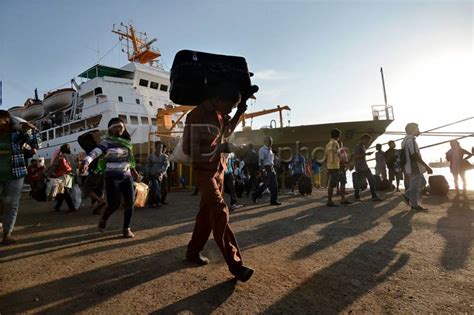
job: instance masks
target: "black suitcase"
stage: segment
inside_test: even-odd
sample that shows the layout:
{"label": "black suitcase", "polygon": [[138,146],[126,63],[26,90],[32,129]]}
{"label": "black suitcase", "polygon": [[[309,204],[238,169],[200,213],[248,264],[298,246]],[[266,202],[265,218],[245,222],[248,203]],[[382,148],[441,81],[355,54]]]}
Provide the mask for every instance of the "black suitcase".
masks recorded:
{"label": "black suitcase", "polygon": [[447,181],[443,175],[434,175],[429,177],[429,190],[430,194],[442,196],[447,196],[447,195],[449,191],[449,185]]}
{"label": "black suitcase", "polygon": [[100,139],[100,131],[98,130],[91,130],[83,134],[78,137],[78,142],[82,149],[88,154],[96,147],[98,143],[97,140]]}
{"label": "black suitcase", "polygon": [[300,194],[305,195],[310,195],[312,192],[312,182],[310,177],[306,175],[302,175],[298,181],[298,187]]}
{"label": "black suitcase", "polygon": [[234,84],[243,92],[248,91],[251,85],[250,75],[245,58],[236,56],[228,56],[188,50],[181,50],[175,56],[171,70],[170,79],[170,98],[174,103],[184,105],[199,105],[205,98],[209,88],[223,82]]}

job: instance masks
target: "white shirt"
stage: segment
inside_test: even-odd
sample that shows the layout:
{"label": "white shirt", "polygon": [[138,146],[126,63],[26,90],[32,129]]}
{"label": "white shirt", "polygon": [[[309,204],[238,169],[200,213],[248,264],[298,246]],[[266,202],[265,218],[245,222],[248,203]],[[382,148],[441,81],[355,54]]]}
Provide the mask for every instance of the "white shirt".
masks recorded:
{"label": "white shirt", "polygon": [[273,166],[274,160],[274,154],[270,148],[265,145],[259,149],[259,163],[261,167],[264,166]]}
{"label": "white shirt", "polygon": [[412,155],[416,153],[421,156],[419,148],[416,142],[416,140],[415,136],[409,135],[407,135],[404,140],[403,139],[401,146],[403,150],[404,148],[406,160],[405,167],[405,173],[410,174],[416,175],[418,174],[422,174],[427,171],[426,170],[424,166],[420,163],[416,161],[416,165],[412,165],[411,156]]}

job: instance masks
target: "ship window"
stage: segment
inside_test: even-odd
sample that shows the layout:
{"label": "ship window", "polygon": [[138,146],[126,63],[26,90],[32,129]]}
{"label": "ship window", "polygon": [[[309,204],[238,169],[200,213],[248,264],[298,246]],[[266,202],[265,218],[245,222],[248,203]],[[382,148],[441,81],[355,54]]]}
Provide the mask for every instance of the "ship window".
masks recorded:
{"label": "ship window", "polygon": [[153,80],[150,84],[150,88],[154,89],[158,89],[159,85],[157,82],[153,82]]}
{"label": "ship window", "polygon": [[141,117],[141,124],[144,125],[148,125],[149,123],[148,117]]}
{"label": "ship window", "polygon": [[153,106],[153,105],[152,101],[149,101],[149,105],[152,106]]}
{"label": "ship window", "polygon": [[162,91],[166,92],[168,90],[168,86],[163,84],[161,84],[160,89],[160,91]]}
{"label": "ship window", "polygon": [[102,88],[101,87],[97,87],[96,89],[95,87],[94,94],[95,95],[99,95],[103,94]]}
{"label": "ship window", "polygon": [[49,130],[48,133],[48,138],[49,140],[54,139],[54,130]]}
{"label": "ship window", "polygon": [[96,98],[96,104],[100,103],[99,102],[99,98],[97,96]]}
{"label": "ship window", "polygon": [[138,125],[138,117],[136,116],[130,116],[130,120],[132,125]]}
{"label": "ship window", "polygon": [[140,104],[140,100],[138,99],[136,99],[136,104]]}
{"label": "ship window", "polygon": [[123,97],[122,96],[118,96],[118,100],[119,102],[123,102]]}
{"label": "ship window", "polygon": [[127,116],[125,115],[119,115],[119,117],[126,125],[128,123]]}
{"label": "ship window", "polygon": [[139,85],[144,87],[148,87],[148,83],[149,81],[144,79],[140,79],[139,84]]}
{"label": "ship window", "polygon": [[157,118],[151,118],[151,123],[154,127],[155,126],[157,122],[156,119]]}

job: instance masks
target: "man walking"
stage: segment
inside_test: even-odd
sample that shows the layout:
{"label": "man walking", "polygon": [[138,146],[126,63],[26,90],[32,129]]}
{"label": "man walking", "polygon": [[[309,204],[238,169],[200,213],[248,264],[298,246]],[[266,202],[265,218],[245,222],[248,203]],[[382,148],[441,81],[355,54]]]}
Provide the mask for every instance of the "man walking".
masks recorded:
{"label": "man walking", "polygon": [[370,155],[374,152],[366,152],[366,147],[370,142],[372,136],[368,134],[364,134],[361,138],[355,149],[354,154],[354,161],[355,171],[353,174],[353,181],[355,193],[355,201],[361,201],[360,194],[360,188],[363,180],[367,179],[369,183],[371,195],[372,195],[372,201],[382,201],[378,197],[376,193],[376,181],[374,176],[369,168],[367,164],[366,157],[368,155]]}
{"label": "man walking", "polygon": [[166,176],[166,172],[169,166],[168,156],[163,153],[163,145],[161,141],[157,141],[155,144],[155,152],[149,156],[147,166],[147,172],[150,182],[150,193],[149,204],[156,207],[159,207],[162,200],[161,196],[162,182],[165,176]]}
{"label": "man walking", "polygon": [[[188,261],[203,265],[209,263],[209,259],[204,257],[201,253],[212,231],[215,240],[224,257],[230,271],[237,280],[244,282],[249,280],[255,271],[251,268],[244,266],[239,248],[234,234],[229,225],[229,209],[224,200],[224,171],[227,167],[224,152],[229,152],[229,143],[223,143],[223,139],[229,137],[238,123],[241,116],[247,108],[246,101],[258,89],[254,85],[245,95],[241,95],[233,85],[221,84],[220,86],[214,87],[207,92],[208,97],[198,106],[187,115],[183,137],[183,152],[191,156],[193,169],[201,196],[200,208],[197,217],[191,240],[188,245],[186,257]],[[228,115],[238,103],[237,112],[231,120]]]}
{"label": "man walking", "polygon": [[267,136],[264,141],[264,146],[261,147],[259,151],[259,163],[263,178],[264,184],[259,187],[255,193],[253,193],[252,198],[253,202],[255,203],[257,199],[261,197],[266,188],[269,188],[271,197],[270,198],[270,205],[281,205],[281,203],[277,201],[278,189],[278,183],[274,166],[274,154],[272,148],[273,140],[271,136]]}
{"label": "man walking", "polygon": [[420,205],[421,201],[421,195],[422,189],[427,185],[423,173],[427,172],[429,174],[433,173],[432,169],[423,161],[419,148],[416,141],[416,137],[421,134],[417,123],[408,123],[405,128],[407,135],[402,142],[402,156],[401,158],[409,186],[403,195],[404,199],[410,205],[412,210],[428,210]]}

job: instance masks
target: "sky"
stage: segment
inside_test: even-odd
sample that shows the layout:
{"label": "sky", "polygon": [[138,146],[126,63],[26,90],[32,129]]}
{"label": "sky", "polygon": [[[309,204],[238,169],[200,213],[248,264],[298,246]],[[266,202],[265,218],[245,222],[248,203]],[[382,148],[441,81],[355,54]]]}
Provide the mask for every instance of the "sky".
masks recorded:
{"label": "sky", "polygon": [[[111,32],[113,24],[133,22],[136,28],[159,40],[154,44],[161,50],[163,63],[169,70],[176,52],[182,49],[189,49],[242,56],[246,57],[250,70],[255,73],[254,81],[260,88],[257,99],[250,107],[251,112],[286,104],[292,108],[291,114],[284,114],[292,126],[343,121],[372,120],[371,105],[384,104],[380,67],[384,69],[388,102],[394,108],[395,120],[389,127],[389,131],[403,131],[407,122],[418,122],[422,131],[474,115],[474,1],[205,1],[21,1],[1,0],[0,5],[0,78],[3,82],[3,108],[19,105],[32,96],[35,88],[43,92],[63,86],[72,78],[97,62],[99,53],[101,64],[120,67],[127,63],[126,55],[120,51],[117,36]],[[269,125],[271,119],[278,119],[276,115],[253,119],[254,127]],[[454,126],[451,130],[474,132],[473,119],[466,123]],[[444,155],[446,146],[427,151],[431,160]],[[419,141],[422,146],[441,140],[423,136]],[[469,150],[474,144],[473,137],[461,142]],[[379,138],[382,143],[391,137]]]}

